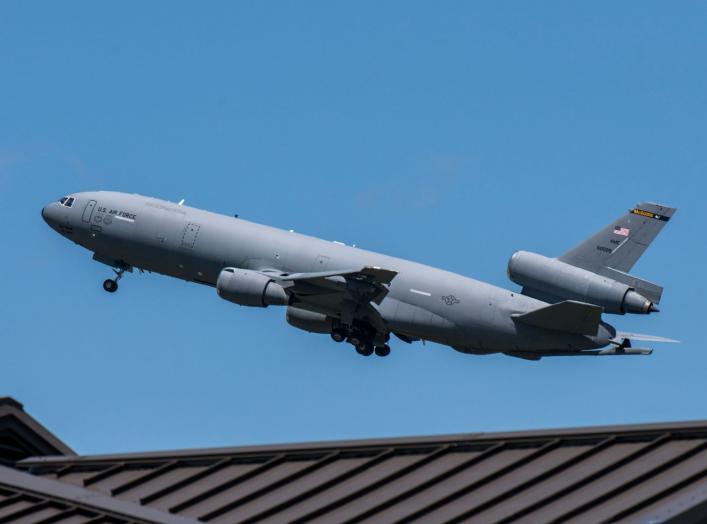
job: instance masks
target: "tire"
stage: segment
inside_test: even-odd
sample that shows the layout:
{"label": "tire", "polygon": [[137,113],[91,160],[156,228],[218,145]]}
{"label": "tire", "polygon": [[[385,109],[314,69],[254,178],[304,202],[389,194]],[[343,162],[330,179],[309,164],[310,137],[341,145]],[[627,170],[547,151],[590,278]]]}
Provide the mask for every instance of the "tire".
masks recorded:
{"label": "tire", "polygon": [[371,344],[363,344],[356,347],[357,354],[358,353],[363,356],[369,356],[373,354],[374,350],[373,345]]}
{"label": "tire", "polygon": [[109,279],[108,279],[103,282],[103,289],[107,292],[112,293],[116,292],[118,288],[118,284],[115,280]]}
{"label": "tire", "polygon": [[377,356],[382,357],[388,356],[390,353],[390,348],[387,344],[383,344],[385,345],[375,347],[375,352]]}
{"label": "tire", "polygon": [[340,343],[346,340],[346,335],[340,330],[335,330],[331,333],[331,337],[335,342]]}

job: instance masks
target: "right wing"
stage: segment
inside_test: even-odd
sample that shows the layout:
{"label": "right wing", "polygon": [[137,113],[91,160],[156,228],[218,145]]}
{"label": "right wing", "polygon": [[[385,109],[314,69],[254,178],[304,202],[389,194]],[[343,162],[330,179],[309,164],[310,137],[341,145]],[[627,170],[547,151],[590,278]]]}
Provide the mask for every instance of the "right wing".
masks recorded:
{"label": "right wing", "polygon": [[318,312],[341,319],[345,324],[350,324],[356,319],[368,322],[380,331],[385,330],[384,322],[376,306],[380,304],[389,291],[389,285],[398,272],[375,266],[366,266],[359,269],[304,273],[283,273],[266,271],[262,272],[283,286],[291,297],[291,305]]}
{"label": "right wing", "polygon": [[353,300],[360,300],[367,299],[379,305],[388,292],[388,286],[398,272],[374,266],[367,266],[360,269],[338,271],[303,273],[280,273],[275,278],[285,284],[290,292],[300,297],[333,293],[342,295]]}

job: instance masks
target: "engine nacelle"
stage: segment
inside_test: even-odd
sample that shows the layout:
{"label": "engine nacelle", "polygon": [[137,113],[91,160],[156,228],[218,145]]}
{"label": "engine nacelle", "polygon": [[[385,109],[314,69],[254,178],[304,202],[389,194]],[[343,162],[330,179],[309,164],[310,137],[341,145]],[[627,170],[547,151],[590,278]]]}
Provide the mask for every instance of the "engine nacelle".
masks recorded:
{"label": "engine nacelle", "polygon": [[265,275],[256,271],[229,267],[222,270],[219,275],[216,287],[218,295],[222,298],[240,305],[255,307],[266,307],[270,305],[287,305],[289,301],[288,295],[283,288],[272,279]]}
{"label": "engine nacelle", "polygon": [[309,332],[315,333],[330,334],[333,329],[333,318],[320,313],[312,312],[302,309],[289,306],[287,309],[286,320],[289,324],[299,329]]}
{"label": "engine nacelle", "polygon": [[580,301],[602,306],[607,313],[634,313],[645,314],[657,310],[651,301],[625,284],[584,269],[579,268],[558,260],[530,252],[518,251],[511,256],[508,266],[508,276],[514,282],[526,288],[560,298]]}

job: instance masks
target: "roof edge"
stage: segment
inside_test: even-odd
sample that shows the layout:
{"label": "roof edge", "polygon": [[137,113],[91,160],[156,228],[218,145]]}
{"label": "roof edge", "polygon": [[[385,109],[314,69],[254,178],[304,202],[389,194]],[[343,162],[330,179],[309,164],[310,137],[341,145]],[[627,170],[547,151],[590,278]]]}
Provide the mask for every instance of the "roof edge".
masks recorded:
{"label": "roof edge", "polygon": [[45,453],[49,455],[57,454],[63,456],[72,456],[77,454],[73,450],[55,435],[25,411],[23,405],[12,397],[6,396],[0,398],[0,420],[6,428],[12,428],[20,435],[24,435],[24,437],[16,436],[28,444],[34,446],[40,450],[35,452]]}
{"label": "roof edge", "polygon": [[485,432],[420,436],[317,441],[304,443],[291,443],[184,449],[161,451],[133,452],[76,456],[61,456],[29,457],[18,462],[20,466],[73,462],[95,462],[120,460],[125,461],[189,457],[194,458],[236,454],[251,455],[269,453],[320,451],[330,449],[359,450],[389,446],[408,447],[442,445],[461,442],[471,444],[502,440],[519,443],[525,440],[535,440],[541,438],[566,438],[570,439],[593,438],[620,433],[626,437],[668,432],[707,433],[707,420],[703,420],[616,425],[592,426],[569,428],[526,430],[499,432]]}

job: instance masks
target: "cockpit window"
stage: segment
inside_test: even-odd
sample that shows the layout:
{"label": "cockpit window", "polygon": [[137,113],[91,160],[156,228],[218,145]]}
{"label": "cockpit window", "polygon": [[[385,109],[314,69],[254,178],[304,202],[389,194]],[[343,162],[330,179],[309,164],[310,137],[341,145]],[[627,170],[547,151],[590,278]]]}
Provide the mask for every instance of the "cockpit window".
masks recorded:
{"label": "cockpit window", "polygon": [[59,202],[63,205],[68,199],[67,197],[62,197],[64,198],[61,198]]}
{"label": "cockpit window", "polygon": [[66,207],[72,207],[73,203],[74,203],[75,199],[74,197],[64,197],[59,200],[60,204]]}

